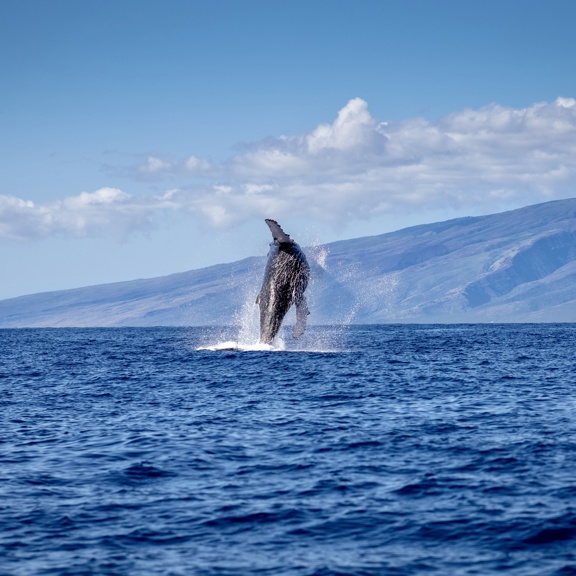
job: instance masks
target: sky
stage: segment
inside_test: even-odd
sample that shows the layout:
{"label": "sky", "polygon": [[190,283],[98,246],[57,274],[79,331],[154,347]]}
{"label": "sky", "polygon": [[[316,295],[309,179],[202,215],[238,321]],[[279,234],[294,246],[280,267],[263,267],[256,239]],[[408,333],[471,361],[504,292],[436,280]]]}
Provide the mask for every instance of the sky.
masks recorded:
{"label": "sky", "polygon": [[275,218],[302,246],[388,232],[408,226],[463,216],[487,214],[576,195],[576,45],[573,28],[576,16],[575,0],[98,0],[3,0],[0,4],[0,254],[0,299],[40,292],[164,275],[265,254],[271,238],[263,218]]}

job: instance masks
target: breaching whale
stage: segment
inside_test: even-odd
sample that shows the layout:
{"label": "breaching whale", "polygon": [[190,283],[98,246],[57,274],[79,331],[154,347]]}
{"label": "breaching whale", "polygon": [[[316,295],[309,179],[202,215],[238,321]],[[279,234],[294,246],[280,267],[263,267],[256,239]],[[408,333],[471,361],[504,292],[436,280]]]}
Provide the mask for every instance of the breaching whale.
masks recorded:
{"label": "breaching whale", "polygon": [[265,221],[269,227],[273,237],[273,241],[270,246],[262,287],[256,301],[260,310],[260,343],[271,344],[279,330],[282,322],[290,307],[294,304],[296,308],[296,322],[293,332],[293,338],[299,338],[304,333],[306,326],[306,318],[309,312],[304,294],[309,279],[310,269],[306,257],[297,243],[286,234],[275,220],[267,219]]}

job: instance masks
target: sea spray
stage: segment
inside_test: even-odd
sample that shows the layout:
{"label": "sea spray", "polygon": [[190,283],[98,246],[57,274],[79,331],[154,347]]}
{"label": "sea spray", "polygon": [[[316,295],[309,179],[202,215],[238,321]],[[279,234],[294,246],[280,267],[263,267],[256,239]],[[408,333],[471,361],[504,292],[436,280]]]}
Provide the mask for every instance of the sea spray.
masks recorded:
{"label": "sea spray", "polygon": [[[294,306],[290,309],[284,320],[282,328],[271,345],[260,344],[260,325],[259,308],[256,301],[264,269],[261,261],[253,266],[251,272],[241,285],[235,284],[235,288],[243,293],[243,303],[231,319],[230,326],[223,327],[219,335],[213,334],[199,349],[210,350],[265,351],[326,352],[342,351],[348,326],[352,324],[362,303],[362,298],[353,294],[351,289],[359,271],[349,265],[344,266],[339,262],[330,261],[330,251],[327,245],[316,242],[306,247],[305,252],[311,268],[310,282],[306,293],[309,303],[310,314],[307,330],[301,338],[295,339],[291,336],[292,326],[295,321]],[[330,308],[333,321],[329,326],[314,326],[315,310]],[[326,288],[334,284],[339,284],[341,298],[334,300],[325,298]]]}

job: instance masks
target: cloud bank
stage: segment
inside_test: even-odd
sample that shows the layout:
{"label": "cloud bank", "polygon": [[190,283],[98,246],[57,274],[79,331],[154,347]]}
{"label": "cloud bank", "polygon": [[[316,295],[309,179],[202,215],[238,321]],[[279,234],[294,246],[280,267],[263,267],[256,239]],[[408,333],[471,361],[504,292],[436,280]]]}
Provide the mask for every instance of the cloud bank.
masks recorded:
{"label": "cloud bank", "polygon": [[345,105],[331,124],[321,124],[308,134],[275,137],[245,146],[239,153],[218,165],[194,155],[177,161],[151,156],[133,170],[133,178],[179,179],[181,185],[156,196],[130,195],[118,189],[106,188],[42,205],[10,196],[0,196],[0,239],[39,239],[53,234],[96,235],[149,229],[159,210],[185,212],[221,227],[258,217],[305,217],[335,224],[387,214],[397,214],[440,209],[497,208],[499,204],[527,204],[576,194],[576,99],[559,98],[552,103],[539,103],[527,108],[513,109],[494,104],[475,110],[460,111],[433,121],[419,118],[396,122],[379,121],[372,117],[364,100],[355,97]]}
{"label": "cloud bank", "polygon": [[92,193],[83,192],[78,195],[45,204],[40,204],[10,196],[0,195],[0,238],[7,240],[40,240],[56,234],[62,234],[80,237],[105,235],[120,238],[133,231],[150,230],[154,206],[149,199],[140,199],[114,188],[103,188]]}

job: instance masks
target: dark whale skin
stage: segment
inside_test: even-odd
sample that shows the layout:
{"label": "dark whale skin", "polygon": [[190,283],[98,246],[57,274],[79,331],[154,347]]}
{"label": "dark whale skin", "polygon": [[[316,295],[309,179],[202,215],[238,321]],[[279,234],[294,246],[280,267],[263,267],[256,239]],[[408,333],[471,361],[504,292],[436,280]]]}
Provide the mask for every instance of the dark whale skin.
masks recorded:
{"label": "dark whale skin", "polygon": [[297,243],[284,233],[276,221],[267,218],[266,222],[270,228],[274,239],[270,249],[261,290],[256,301],[260,309],[260,342],[264,344],[271,344],[278,332],[285,316],[292,305],[296,306],[297,321],[292,335],[297,339],[304,333],[306,325],[306,317],[309,313],[304,293],[309,281],[310,268],[305,255]]}

